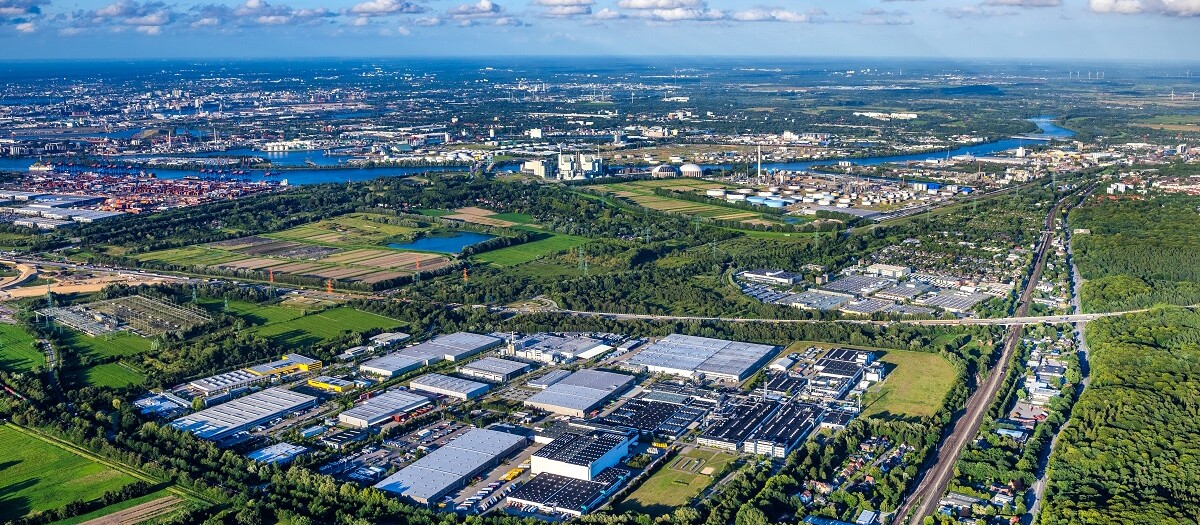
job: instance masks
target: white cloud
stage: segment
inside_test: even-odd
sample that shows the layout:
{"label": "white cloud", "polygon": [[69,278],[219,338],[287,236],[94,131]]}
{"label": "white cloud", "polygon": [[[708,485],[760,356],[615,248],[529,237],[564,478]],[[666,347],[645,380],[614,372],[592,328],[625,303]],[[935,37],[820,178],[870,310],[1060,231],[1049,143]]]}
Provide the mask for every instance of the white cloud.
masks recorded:
{"label": "white cloud", "polygon": [[17,24],[13,27],[19,32],[27,34],[33,33],[37,31],[36,25],[32,22],[22,22]]}
{"label": "white cloud", "polygon": [[482,23],[489,22],[493,25],[504,26],[519,26],[524,25],[522,21],[506,14],[504,7],[490,0],[480,0],[475,3],[462,4],[446,11],[446,17],[462,26],[470,26]]}
{"label": "white cloud", "polygon": [[705,6],[703,0],[620,0],[616,3],[619,7],[627,9],[646,9],[669,10],[684,8],[695,8]]}
{"label": "white cloud", "polygon": [[781,8],[756,7],[756,8],[733,12],[730,16],[731,20],[748,22],[767,21],[772,21],[794,23],[807,23],[812,21],[812,16],[808,13],[801,13]]}
{"label": "white cloud", "polygon": [[969,6],[946,8],[942,11],[948,16],[954,18],[986,18],[1002,16],[1008,16],[1018,14],[1014,11],[1006,9],[999,9],[983,6],[974,5]]}
{"label": "white cloud", "polygon": [[1137,14],[1148,13],[1168,16],[1189,17],[1200,16],[1200,0],[1089,0],[1089,7],[1091,11],[1104,14]]}
{"label": "white cloud", "polygon": [[424,13],[426,10],[425,6],[404,0],[370,0],[357,4],[351,7],[348,11],[351,15],[366,16],[383,16],[397,14],[413,14]]}
{"label": "white cloud", "polygon": [[1062,5],[1062,0],[986,0],[983,5],[996,6],[1025,7],[1054,7]]}

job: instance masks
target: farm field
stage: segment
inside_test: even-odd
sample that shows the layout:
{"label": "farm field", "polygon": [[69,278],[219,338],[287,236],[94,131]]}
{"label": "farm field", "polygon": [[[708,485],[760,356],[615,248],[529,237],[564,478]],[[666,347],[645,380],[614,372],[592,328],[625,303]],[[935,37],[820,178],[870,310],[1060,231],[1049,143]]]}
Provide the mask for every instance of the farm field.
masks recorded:
{"label": "farm field", "polygon": [[678,455],[671,459],[641,485],[614,507],[617,512],[631,511],[648,514],[653,517],[669,514],[676,508],[685,505],[713,481],[712,474],[721,471],[724,466],[735,459],[735,455],[717,451],[695,449]]}
{"label": "farm field", "polygon": [[[89,513],[56,522],[53,525],[74,525],[87,522],[95,519],[107,517],[113,525],[132,522],[125,522],[118,519],[134,513],[133,508],[144,509],[138,516],[144,516],[148,517],[170,513],[177,508],[182,501],[165,488],[140,497],[131,499],[105,507]],[[153,509],[149,504],[154,501]]]}
{"label": "farm field", "polygon": [[507,247],[482,253],[473,257],[477,261],[491,263],[500,266],[512,266],[528,262],[543,256],[556,253],[573,248],[586,243],[588,239],[581,237],[555,234],[547,237],[522,244]]}
{"label": "farm field", "polygon": [[224,311],[229,314],[240,318],[250,325],[261,325],[287,321],[303,316],[305,309],[274,305],[263,305],[242,301],[228,301],[228,310],[225,309],[226,302],[214,299],[203,299],[200,305],[212,313]]}
{"label": "farm field", "polygon": [[131,476],[52,444],[8,425],[0,425],[0,462],[0,520],[6,521],[16,519],[32,512],[59,508],[73,501],[88,501],[135,481]]}
{"label": "farm field", "polygon": [[887,350],[880,360],[886,364],[887,374],[883,382],[872,387],[863,398],[864,409],[862,415],[866,417],[911,416],[920,417],[933,415],[941,407],[945,397],[954,381],[956,374],[954,366],[942,356],[932,353],[895,350]]}
{"label": "farm field", "polygon": [[623,183],[588,186],[589,189],[605,192],[615,196],[625,198],[637,204],[654,210],[702,217],[721,220],[739,221],[748,224],[778,224],[783,222],[772,215],[744,210],[715,203],[695,202],[663,196],[655,195],[654,190],[659,188],[688,193],[697,193],[707,189],[722,188],[727,187],[717,183],[693,179],[659,179]]}
{"label": "farm field", "polygon": [[318,313],[295,318],[290,320],[268,324],[256,329],[258,335],[268,338],[279,344],[291,347],[300,347],[318,344],[332,339],[346,331],[362,331],[374,329],[391,329],[400,326],[401,322],[387,317],[346,307],[337,307]]}
{"label": "farm field", "polygon": [[45,358],[42,352],[36,349],[34,345],[34,338],[18,325],[0,323],[0,370],[13,371],[26,371],[45,364]]}
{"label": "farm field", "polygon": [[141,261],[156,262],[193,268],[218,268],[227,271],[256,271],[259,278],[269,279],[271,275],[293,275],[347,282],[360,282],[371,284],[409,275],[418,271],[435,270],[451,264],[450,259],[444,255],[396,250],[386,247],[387,242],[410,238],[421,229],[372,220],[386,216],[361,213],[353,213],[276,232],[142,254],[136,257]]}

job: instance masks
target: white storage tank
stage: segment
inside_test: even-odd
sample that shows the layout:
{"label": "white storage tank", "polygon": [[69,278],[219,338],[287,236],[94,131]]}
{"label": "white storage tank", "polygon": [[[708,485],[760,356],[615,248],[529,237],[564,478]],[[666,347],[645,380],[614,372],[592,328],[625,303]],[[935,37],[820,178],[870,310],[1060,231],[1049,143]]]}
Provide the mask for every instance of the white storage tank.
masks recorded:
{"label": "white storage tank", "polygon": [[712,197],[721,197],[726,195],[726,191],[723,189],[710,189],[706,191],[706,195]]}
{"label": "white storage tank", "polygon": [[741,193],[735,193],[733,194],[728,194],[725,196],[728,201],[746,201],[746,195]]}

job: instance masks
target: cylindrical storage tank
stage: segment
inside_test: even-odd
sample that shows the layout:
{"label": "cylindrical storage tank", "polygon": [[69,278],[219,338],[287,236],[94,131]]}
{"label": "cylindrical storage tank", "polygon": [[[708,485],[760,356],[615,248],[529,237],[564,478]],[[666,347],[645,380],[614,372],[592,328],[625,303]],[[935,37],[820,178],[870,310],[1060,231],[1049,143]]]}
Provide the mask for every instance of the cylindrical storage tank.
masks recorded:
{"label": "cylindrical storage tank", "polygon": [[797,185],[789,185],[788,188],[789,190],[796,191],[801,190],[801,186]]}
{"label": "cylindrical storage tank", "polygon": [[838,208],[848,208],[849,206],[848,204],[844,203],[839,203],[835,206]]}
{"label": "cylindrical storage tank", "polygon": [[703,176],[703,170],[699,165],[689,163],[682,165],[679,169],[682,177],[698,178]]}
{"label": "cylindrical storage tank", "polygon": [[849,197],[842,197],[838,199],[838,203],[845,204],[846,204],[852,201]]}
{"label": "cylindrical storage tank", "polygon": [[766,206],[773,208],[782,208],[786,206],[787,202],[781,200],[772,199],[765,201]]}
{"label": "cylindrical storage tank", "polygon": [[737,193],[745,195],[750,195],[752,194],[756,191],[750,188],[741,188],[736,190]]}
{"label": "cylindrical storage tank", "polygon": [[756,196],[767,197],[771,197],[775,195],[775,193],[771,191],[758,191]]}
{"label": "cylindrical storage tank", "polygon": [[766,202],[767,198],[759,196],[746,197],[746,201],[757,204],[762,204]]}
{"label": "cylindrical storage tank", "polygon": [[820,205],[827,206],[831,204],[832,204],[832,200],[826,199],[822,199],[818,201],[819,206]]}
{"label": "cylindrical storage tank", "polygon": [[811,203],[815,202],[815,199],[810,197],[806,197],[801,201],[804,203]]}
{"label": "cylindrical storage tank", "polygon": [[727,194],[725,198],[729,201],[745,201],[747,197],[745,194],[737,193],[732,194]]}
{"label": "cylindrical storage tank", "polygon": [[723,189],[710,189],[706,191],[706,195],[712,197],[723,197],[727,192]]}

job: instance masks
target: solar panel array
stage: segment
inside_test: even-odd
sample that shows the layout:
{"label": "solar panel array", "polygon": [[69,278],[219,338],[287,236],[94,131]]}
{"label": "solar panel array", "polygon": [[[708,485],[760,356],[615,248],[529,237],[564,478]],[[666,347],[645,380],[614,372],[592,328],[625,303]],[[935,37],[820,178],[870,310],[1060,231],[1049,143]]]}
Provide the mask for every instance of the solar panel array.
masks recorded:
{"label": "solar panel array", "polygon": [[597,432],[586,434],[566,432],[533,454],[533,456],[575,465],[588,466],[609,452],[625,443],[626,437],[606,432]]}

